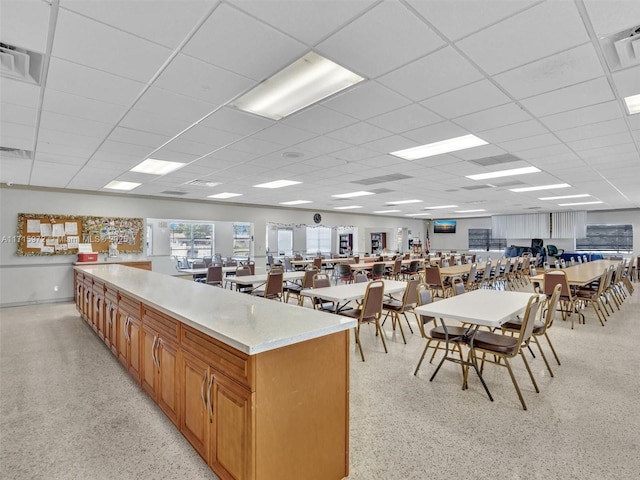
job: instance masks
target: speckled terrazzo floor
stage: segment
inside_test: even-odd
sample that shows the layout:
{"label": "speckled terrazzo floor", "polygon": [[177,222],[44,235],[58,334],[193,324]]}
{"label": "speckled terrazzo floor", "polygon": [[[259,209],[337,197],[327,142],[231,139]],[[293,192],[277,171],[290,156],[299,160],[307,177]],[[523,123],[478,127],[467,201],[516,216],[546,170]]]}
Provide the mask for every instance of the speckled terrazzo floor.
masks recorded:
{"label": "speckled terrazzo floor", "polygon": [[[389,354],[385,355],[371,328],[363,327],[362,336],[367,361],[362,363],[356,349],[352,348],[351,373],[350,480],[409,479],[637,479],[640,471],[640,373],[640,283],[633,294],[602,328],[592,311],[586,310],[587,323],[570,330],[570,324],[558,320],[550,332],[563,365],[551,364],[556,377],[550,378],[539,356],[531,361],[541,392],[536,395],[518,358],[513,363],[529,409],[523,412],[505,369],[487,365],[484,376],[496,401],[490,402],[472,373],[468,391],[461,391],[459,367],[447,363],[433,382],[428,382],[435,365],[424,364],[417,377],[412,374],[424,344],[417,334],[409,335],[406,346],[387,329]],[[71,303],[0,309],[0,479],[206,479],[216,478],[172,424],[133,381],[80,317]]]}

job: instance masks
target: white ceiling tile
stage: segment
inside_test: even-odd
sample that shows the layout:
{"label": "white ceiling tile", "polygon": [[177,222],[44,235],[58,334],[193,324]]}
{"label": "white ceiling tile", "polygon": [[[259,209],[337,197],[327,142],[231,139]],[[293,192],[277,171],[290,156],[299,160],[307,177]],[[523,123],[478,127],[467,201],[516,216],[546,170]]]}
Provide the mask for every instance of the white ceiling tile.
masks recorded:
{"label": "white ceiling tile", "polygon": [[561,142],[556,136],[546,133],[548,134],[543,134],[519,139],[500,142],[499,145],[506,150],[510,152],[519,152],[525,150],[537,148],[557,144]]}
{"label": "white ceiling tile", "polygon": [[325,136],[320,136],[301,143],[296,145],[297,148],[301,148],[319,154],[325,154],[350,148],[350,144]]}
{"label": "white ceiling tile", "polygon": [[548,128],[555,130],[562,130],[574,127],[596,123],[603,121],[621,118],[621,111],[619,103],[615,100],[606,102],[552,115],[542,117],[541,120]]}
{"label": "white ceiling tile", "polygon": [[229,107],[225,107],[217,111],[201,122],[201,125],[208,127],[242,135],[249,135],[257,132],[275,123],[274,121],[264,118],[242,112]]}
{"label": "white ceiling tile", "polygon": [[614,98],[612,91],[605,77],[567,87],[554,91],[531,97],[522,101],[523,106],[537,116],[543,116],[575,109],[608,101]]}
{"label": "white ceiling tile", "polygon": [[480,80],[483,76],[475,67],[451,47],[446,47],[381,77],[377,81],[399,93],[408,97],[415,101],[419,101],[475,81]]}
{"label": "white ceiling tile", "polygon": [[421,127],[440,122],[443,120],[440,116],[432,112],[417,104],[411,104],[409,105],[387,113],[368,119],[367,122],[380,127],[394,133],[401,133]]}
{"label": "white ceiling tile", "polygon": [[102,101],[108,103],[126,106],[130,106],[144,88],[144,83],[119,76],[58,58],[53,57],[50,62],[47,80],[47,88],[83,97]]}
{"label": "white ceiling tile", "polygon": [[522,138],[549,133],[549,131],[536,120],[530,120],[528,121],[483,131],[481,135],[482,139],[491,143],[499,143]]}
{"label": "white ceiling tile", "polygon": [[157,114],[168,115],[188,126],[199,120],[211,112],[215,107],[212,105],[189,97],[156,87],[150,87],[138,101],[135,106],[136,109]]}
{"label": "white ceiling tile", "polygon": [[171,141],[165,148],[173,152],[179,152],[193,155],[197,157],[210,153],[214,150],[223,145],[214,146],[210,144],[206,144],[192,141],[187,139],[183,136],[181,136]]}
{"label": "white ceiling tile", "polygon": [[465,160],[475,160],[488,157],[500,156],[506,153],[505,150],[495,145],[490,144],[473,148],[450,153],[450,155],[458,159]]}
{"label": "white ceiling tile", "polygon": [[519,11],[524,9],[537,2],[537,0],[485,0],[481,1],[457,0],[453,2],[449,0],[408,0],[409,4],[414,8],[439,30],[451,40],[456,40],[514,14]]}
{"label": "white ceiling tile", "polygon": [[569,142],[617,133],[624,132],[628,132],[628,128],[626,122],[621,118],[616,119],[568,129],[558,131],[557,134],[564,142]]}
{"label": "white ceiling tile", "polygon": [[43,110],[40,124],[41,128],[59,132],[74,133],[80,135],[99,138],[101,139],[105,138],[113,127],[111,123],[105,123],[97,121],[55,113],[47,110]]}
{"label": "white ceiling tile", "polygon": [[134,108],[125,115],[119,125],[125,127],[137,130],[141,130],[162,135],[174,136],[190,126],[194,122],[185,119],[175,118],[169,114],[161,115]]}
{"label": "white ceiling tile", "polygon": [[283,145],[297,144],[310,139],[316,136],[315,134],[293,127],[278,123],[276,124],[265,129],[255,134],[254,138],[265,140]]}
{"label": "white ceiling tile", "polygon": [[42,109],[48,111],[55,112],[60,114],[93,120],[97,119],[102,122],[109,123],[116,123],[124,113],[125,109],[123,106],[78,96],[71,94],[51,89],[47,89],[44,97]]}
{"label": "white ceiling tile", "polygon": [[357,122],[357,119],[348,116],[320,105],[314,105],[279,121],[282,123],[319,134],[324,134],[352,124]]}
{"label": "white ceiling tile", "polygon": [[128,170],[141,162],[144,157],[137,155],[127,155],[120,152],[107,151],[103,150],[98,150],[91,158],[87,164],[89,166],[93,168],[99,168],[118,169],[118,171]]}
{"label": "white ceiling tile", "polygon": [[2,32],[2,42],[14,46],[41,53],[46,51],[47,36],[49,28],[49,18],[51,7],[48,3],[37,0],[23,0],[19,1],[2,1],[2,15],[0,18],[0,29]]}
{"label": "white ceiling tile", "polygon": [[632,27],[636,27],[640,18],[640,3],[635,0],[616,0],[614,4],[611,0],[583,0],[590,19],[596,33],[600,36],[616,33]]}
{"label": "white ceiling tile", "polygon": [[565,143],[573,149],[579,152],[584,150],[599,149],[605,147],[609,147],[626,144],[633,144],[633,139],[629,132],[625,132],[616,134],[599,136],[594,138],[590,138],[568,142]]}
{"label": "white ceiling tile", "polygon": [[50,154],[62,157],[71,157],[70,161],[75,163],[81,159],[86,162],[96,150],[95,146],[90,145],[88,146],[83,146],[73,143],[63,143],[61,139],[55,136],[54,142],[60,142],[58,143],[45,142],[39,140],[37,148],[37,154]]}
{"label": "white ceiling tile", "polygon": [[0,141],[3,146],[8,146],[6,142],[8,138],[24,139],[33,142],[36,132],[36,127],[8,122],[3,119],[2,123],[2,127],[0,130]]}
{"label": "white ceiling tile", "polygon": [[473,132],[481,132],[486,130],[511,124],[523,122],[532,118],[527,112],[515,103],[511,103],[456,118],[454,122]]}
{"label": "white ceiling tile", "polygon": [[427,144],[460,136],[468,134],[468,132],[460,127],[450,122],[443,122],[432,125],[406,132],[403,136],[416,141],[420,144]]}
{"label": "white ceiling tile", "polygon": [[[362,144],[363,147],[370,149],[377,152],[385,154],[405,148],[407,144],[407,138],[397,135],[387,136],[387,137],[375,140]],[[389,156],[389,158],[396,159],[397,161],[397,157]]]}
{"label": "white ceiling tile", "polygon": [[330,133],[326,136],[352,144],[360,144],[369,142],[386,137],[390,136],[389,132],[380,128],[365,122],[359,122],[359,123],[348,126]]}
{"label": "white ceiling tile", "polygon": [[0,160],[1,164],[0,173],[0,182],[7,184],[24,185],[28,185],[31,171],[32,161],[30,160],[5,158],[0,151]]}
{"label": "white ceiling tile", "polygon": [[184,163],[188,163],[193,161],[199,156],[197,155],[191,154],[172,150],[167,147],[161,149],[154,152],[151,156],[151,158],[162,160]]}
{"label": "white ceiling tile", "polygon": [[590,41],[576,7],[573,3],[561,0],[542,3],[487,28],[458,42],[458,47],[490,74],[498,73],[581,44]]}
{"label": "white ceiling tile", "polygon": [[242,137],[240,134],[223,131],[216,129],[203,126],[200,124],[191,128],[178,137],[172,143],[176,142],[179,146],[181,140],[187,142],[197,142],[198,146],[193,147],[199,149],[201,144],[209,147],[211,151],[217,148],[229,145],[236,141]]}
{"label": "white ceiling tile", "polygon": [[125,143],[129,143],[137,145],[141,145],[154,148],[158,148],[170,139],[171,137],[167,135],[160,135],[155,133],[118,126],[111,133],[108,138],[110,140]]}
{"label": "white ceiling tile", "polygon": [[343,93],[337,95],[323,102],[324,106],[355,117],[362,120],[388,112],[404,106],[410,103],[410,101],[387,88],[373,81],[368,81],[357,85]]}
{"label": "white ceiling tile", "polygon": [[[581,158],[587,161],[596,158],[609,158],[613,159],[618,155],[625,155],[631,153],[637,154],[637,149],[634,143],[625,143],[612,146],[610,145],[597,148],[595,147],[578,152]],[[606,139],[599,139],[600,142],[606,141]]]}
{"label": "white ceiling tile", "polygon": [[274,152],[282,148],[280,144],[258,139],[254,137],[248,137],[238,141],[233,144],[233,149],[235,150],[262,155],[266,155]]}
{"label": "white ceiling tile", "polygon": [[128,0],[124,2],[119,2],[117,9],[107,2],[88,2],[84,0],[61,0],[61,6],[120,29],[174,49],[186,36],[197,23],[212,7],[212,2],[208,0],[155,0],[151,2],[147,0]]}
{"label": "white ceiling tile", "polygon": [[4,77],[2,77],[2,88],[0,88],[0,96],[1,102],[10,104],[23,106],[29,108],[38,108],[40,92],[40,87],[34,85]]}
{"label": "white ceiling tile", "polygon": [[482,80],[425,100],[421,104],[442,116],[446,118],[454,118],[508,103],[512,100],[492,83],[488,80]]}
{"label": "white ceiling tile", "polygon": [[[351,0],[347,2],[339,0],[325,0],[321,2],[294,2],[287,0],[272,0],[268,2],[252,0],[235,0],[234,5],[310,46],[315,44],[349,21],[355,16],[376,2],[376,0]],[[313,22],[301,22],[300,18],[313,19]]]}
{"label": "white ceiling tile", "polygon": [[358,73],[369,78],[374,78],[414,60],[444,45],[444,41],[440,38],[423,22],[401,4],[396,2],[383,2],[378,5],[318,45],[318,51],[342,65],[347,65]]}
{"label": "white ceiling tile", "polygon": [[[373,157],[379,155],[379,152],[374,151],[363,147],[350,147],[333,153],[330,155],[341,160],[352,161],[357,161]],[[324,162],[324,158],[322,161]]]}
{"label": "white ceiling tile", "polygon": [[155,81],[154,85],[165,89],[204,101],[216,106],[229,102],[253,85],[253,81],[232,72],[228,71],[195,58],[181,54],[176,56]]}
{"label": "white ceiling tile", "polygon": [[67,10],[60,9],[58,16],[52,55],[64,59],[131,79],[145,82],[155,74],[172,52],[169,49],[87,18]]}
{"label": "white ceiling tile", "polygon": [[41,127],[39,130],[38,141],[38,146],[42,143],[66,144],[70,144],[82,147],[96,149],[104,139],[100,137],[94,137],[77,134],[46,129]]}
{"label": "white ceiling tile", "polygon": [[44,152],[43,153],[39,148],[34,158],[39,162],[46,162],[52,164],[57,163],[65,165],[74,165],[79,168],[86,163],[88,157],[82,157]]}
{"label": "white ceiling tile", "polygon": [[139,162],[140,162],[151,153],[152,149],[148,147],[106,140],[100,147],[99,151],[118,155],[122,155],[132,157],[137,157]]}
{"label": "white ceiling tile", "polygon": [[602,76],[604,72],[592,44],[589,43],[545,58],[501,74],[494,77],[496,81],[506,89],[510,94],[519,99],[528,97]]}
{"label": "white ceiling tile", "polygon": [[228,70],[255,80],[263,80],[304,54],[307,49],[305,45],[287,36],[226,4],[221,4],[187,44],[184,48],[183,52]]}
{"label": "white ceiling tile", "polygon": [[33,108],[2,102],[4,103],[0,103],[0,121],[18,124],[33,127],[35,127],[37,115],[37,110]]}
{"label": "white ceiling tile", "polygon": [[613,73],[613,78],[619,93],[623,97],[631,96],[640,94],[640,65],[635,67]]}
{"label": "white ceiling tile", "polygon": [[52,163],[35,161],[31,177],[30,185],[36,186],[57,187],[65,187],[77,171],[78,167],[73,165],[64,165],[57,163]]}

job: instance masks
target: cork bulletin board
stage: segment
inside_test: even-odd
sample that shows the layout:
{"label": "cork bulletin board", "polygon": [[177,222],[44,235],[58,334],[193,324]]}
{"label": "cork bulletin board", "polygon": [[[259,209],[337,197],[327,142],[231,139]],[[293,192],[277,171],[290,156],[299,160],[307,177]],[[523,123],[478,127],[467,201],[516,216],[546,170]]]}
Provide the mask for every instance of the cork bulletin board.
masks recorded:
{"label": "cork bulletin board", "polygon": [[93,252],[99,253],[108,252],[110,243],[116,243],[120,253],[141,253],[143,249],[143,219],[139,218],[77,216],[48,214],[38,214],[20,213],[18,217],[17,234],[17,255],[61,255],[78,254],[79,243],[91,243]]}

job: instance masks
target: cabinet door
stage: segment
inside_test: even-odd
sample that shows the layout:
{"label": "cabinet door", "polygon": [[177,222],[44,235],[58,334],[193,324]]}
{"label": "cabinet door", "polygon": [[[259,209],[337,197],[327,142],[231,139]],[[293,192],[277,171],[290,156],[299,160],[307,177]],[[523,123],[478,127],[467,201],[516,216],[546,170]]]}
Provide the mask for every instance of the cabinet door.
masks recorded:
{"label": "cabinet door", "polygon": [[141,383],[144,390],[156,401],[157,395],[156,381],[157,373],[156,346],[158,339],[158,333],[147,325],[143,325],[141,332]]}
{"label": "cabinet door", "polygon": [[212,370],[213,380],[211,390],[212,419],[210,463],[215,472],[220,470],[225,472],[232,478],[240,480],[251,478],[251,467],[250,454],[251,450],[252,406],[252,395],[250,391]]}
{"label": "cabinet door", "polygon": [[127,360],[128,352],[128,315],[119,309],[116,318],[116,337],[118,357],[119,361],[126,367],[128,367],[128,358]]}
{"label": "cabinet door", "polygon": [[95,308],[94,315],[95,324],[97,328],[97,332],[100,338],[104,340],[104,327],[105,315],[104,298],[103,294],[97,293],[94,297]]}
{"label": "cabinet door", "polygon": [[210,423],[208,403],[209,397],[205,396],[209,378],[209,365],[182,349],[180,360],[180,408],[181,412],[180,419],[180,431],[204,460],[208,462],[208,456]]}
{"label": "cabinet door", "polygon": [[142,323],[139,319],[133,316],[130,316],[128,337],[129,336],[128,367],[129,373],[140,383],[140,367],[141,363],[140,340]]}
{"label": "cabinet door", "polygon": [[159,365],[157,374],[156,389],[157,394],[156,398],[159,406],[173,423],[178,427],[179,399],[178,377],[179,373],[178,366],[178,348],[170,342],[166,342],[160,335],[156,344],[156,358]]}
{"label": "cabinet door", "polygon": [[118,356],[117,345],[117,304],[113,302],[109,302],[107,305],[105,315],[105,333],[104,340],[106,345],[110,348],[112,352],[116,357]]}

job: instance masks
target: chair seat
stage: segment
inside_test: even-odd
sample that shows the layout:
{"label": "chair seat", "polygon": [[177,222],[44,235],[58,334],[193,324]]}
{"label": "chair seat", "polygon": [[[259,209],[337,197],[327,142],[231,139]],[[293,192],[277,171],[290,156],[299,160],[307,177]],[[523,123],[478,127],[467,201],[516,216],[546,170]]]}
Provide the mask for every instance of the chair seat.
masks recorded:
{"label": "chair seat", "polygon": [[[522,325],[522,321],[519,319],[514,319],[501,325],[501,329],[508,330],[519,331]],[[544,324],[537,320],[534,323],[532,334],[538,334],[544,332]]]}
{"label": "chair seat", "polygon": [[[340,315],[358,319],[359,318],[361,313],[361,309],[359,308],[348,308],[350,309],[341,310],[339,313]],[[361,322],[371,322],[375,321],[375,315],[371,315],[373,316],[362,318]]]}
{"label": "chair seat", "polygon": [[[454,326],[446,328],[449,335],[449,338],[456,337],[461,337],[465,335],[468,331],[468,329],[464,327],[459,327]],[[438,326],[431,329],[429,334],[431,338],[438,340],[446,340],[446,336],[445,332],[444,327]]]}
{"label": "chair seat", "polygon": [[475,334],[473,344],[475,348],[489,350],[509,355],[516,351],[519,345],[519,338],[505,335],[480,331]]}
{"label": "chair seat", "polygon": [[383,309],[388,310],[393,310],[398,311],[402,310],[403,306],[403,305],[402,301],[394,299],[386,300],[383,304]]}

